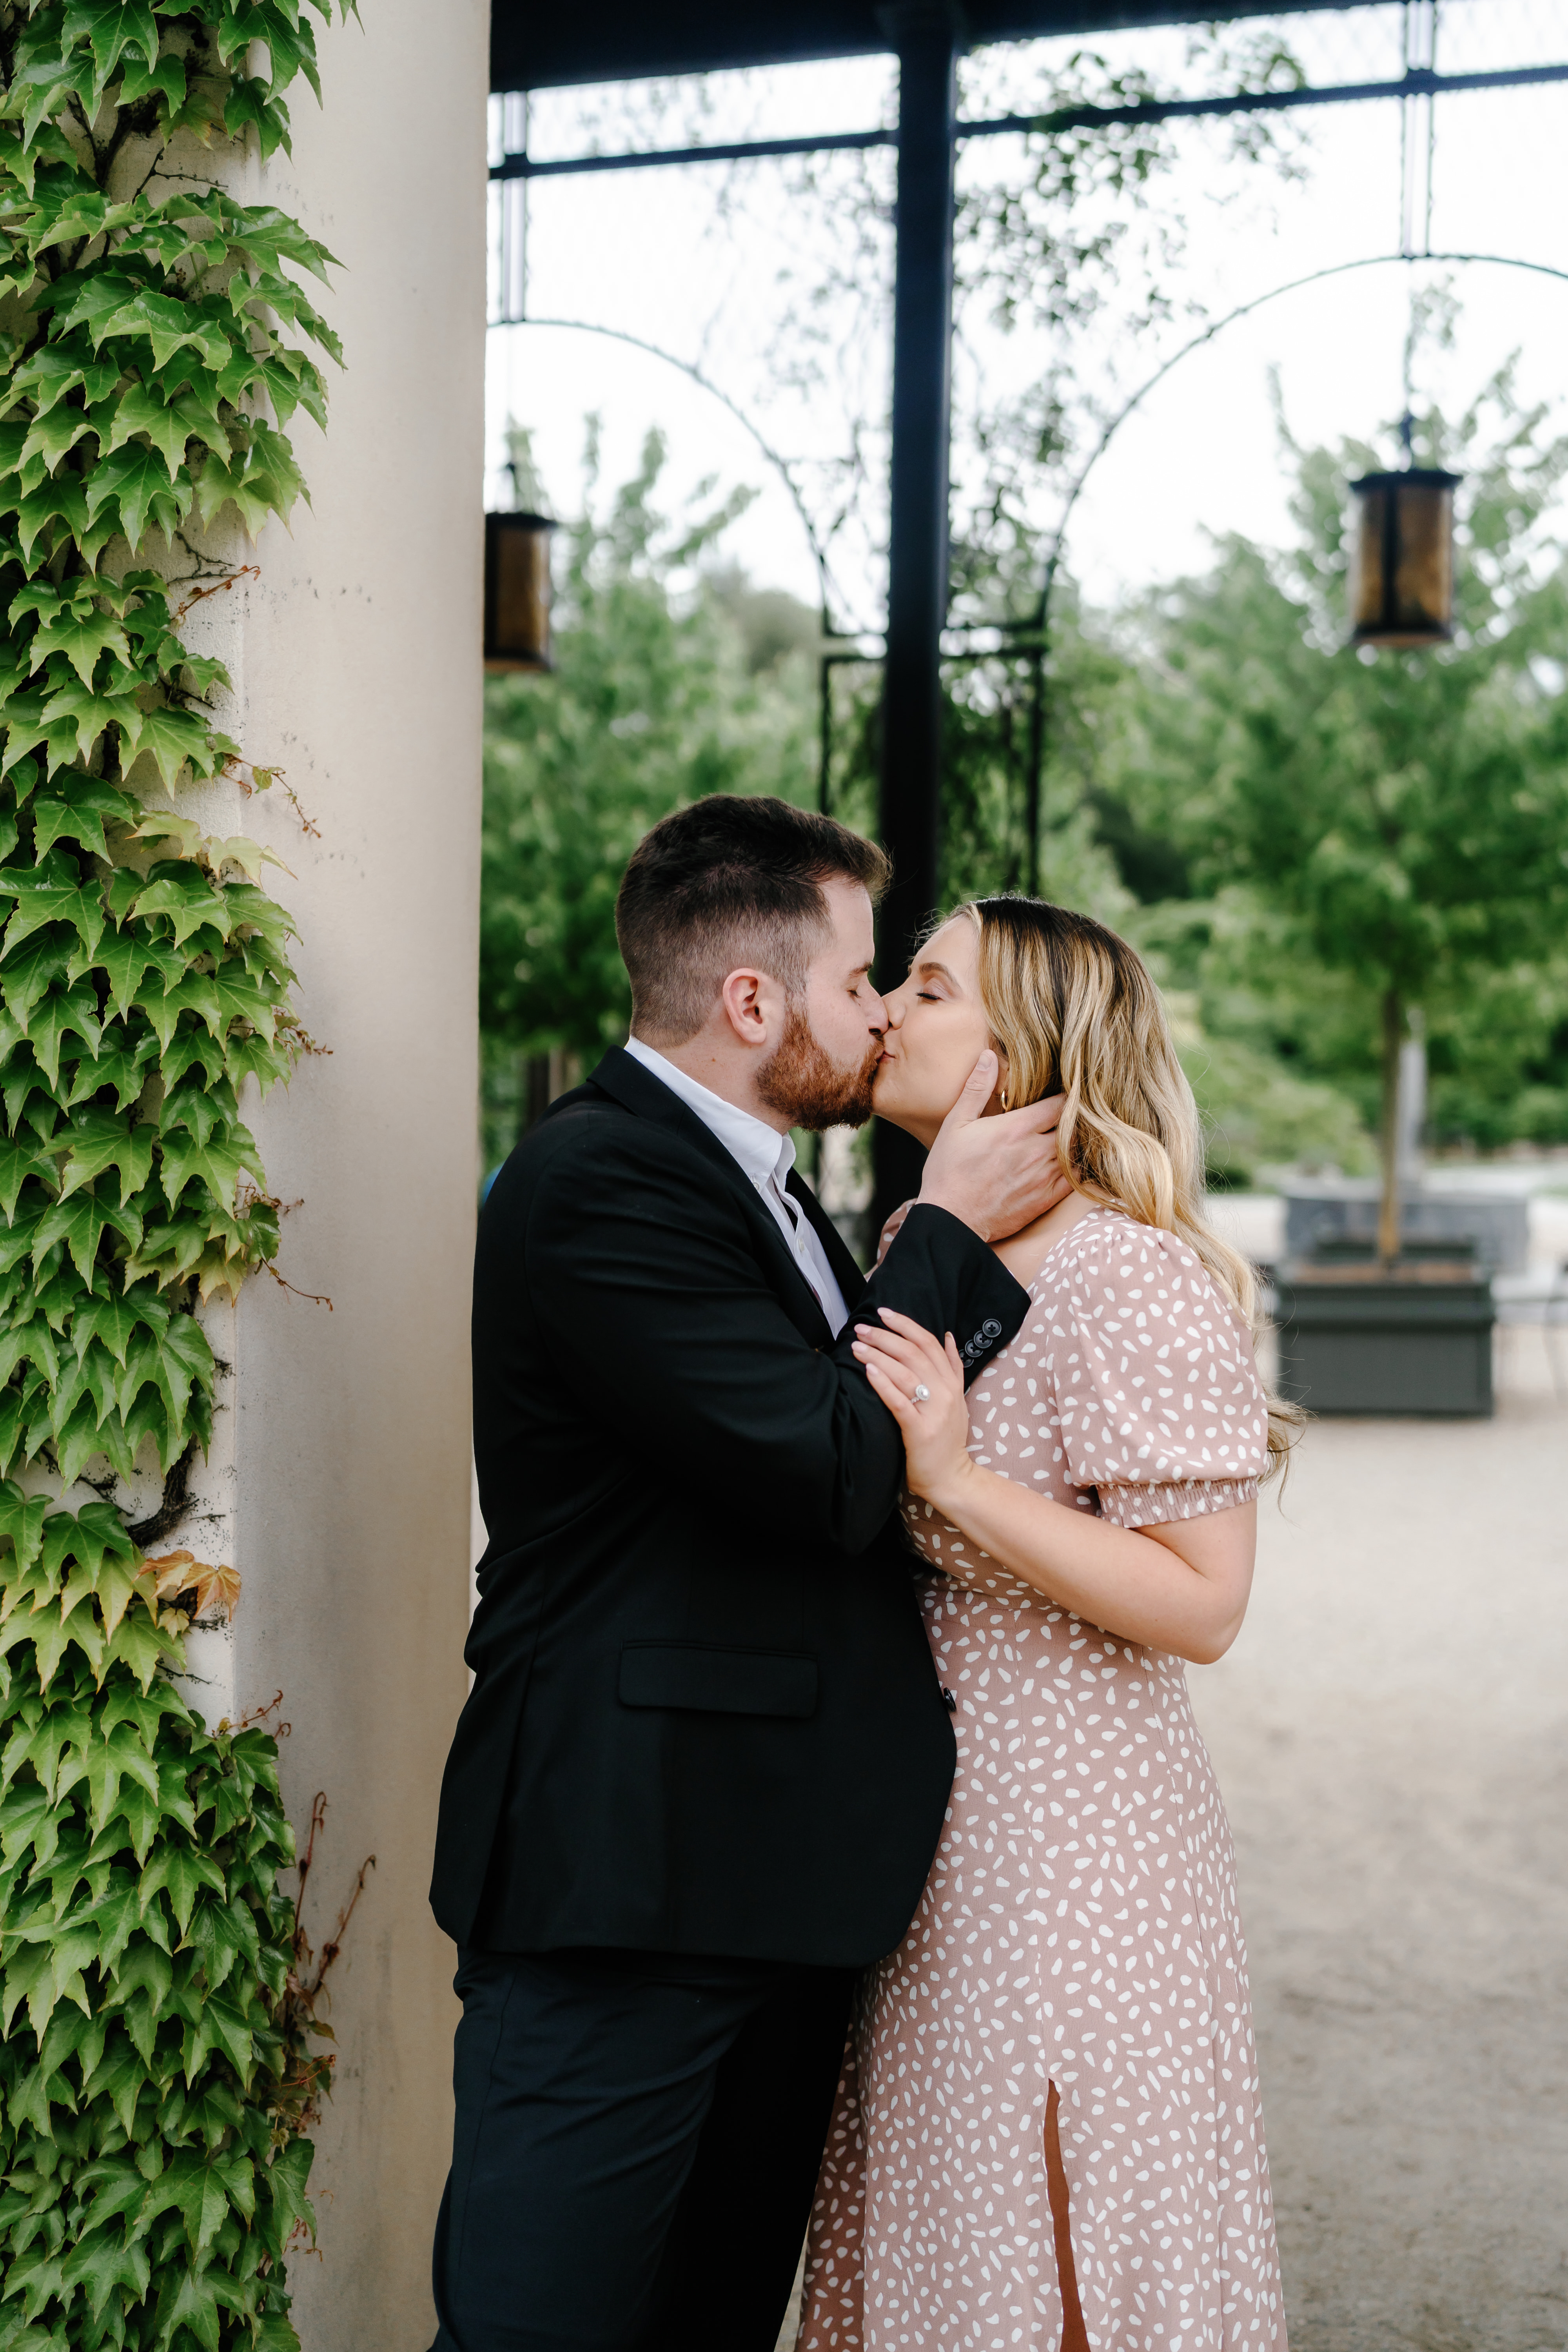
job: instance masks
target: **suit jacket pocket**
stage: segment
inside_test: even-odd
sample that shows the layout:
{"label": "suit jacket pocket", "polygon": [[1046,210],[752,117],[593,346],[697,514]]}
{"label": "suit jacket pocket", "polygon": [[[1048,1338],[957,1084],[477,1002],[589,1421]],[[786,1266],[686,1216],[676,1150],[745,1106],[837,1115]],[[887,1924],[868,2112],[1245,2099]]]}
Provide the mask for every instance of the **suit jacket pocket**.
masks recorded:
{"label": "suit jacket pocket", "polygon": [[622,1647],[617,1694],[625,1706],[805,1718],[816,1710],[818,1675],[816,1658],[800,1654],[717,1646],[637,1643]]}

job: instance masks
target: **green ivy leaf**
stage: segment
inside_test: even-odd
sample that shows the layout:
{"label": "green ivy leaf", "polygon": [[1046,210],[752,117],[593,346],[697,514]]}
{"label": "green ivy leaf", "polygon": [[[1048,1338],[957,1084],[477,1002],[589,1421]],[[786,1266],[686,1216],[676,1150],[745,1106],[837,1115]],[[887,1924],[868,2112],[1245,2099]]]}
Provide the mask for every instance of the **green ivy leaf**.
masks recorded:
{"label": "green ivy leaf", "polygon": [[170,1310],[151,1293],[133,1291],[89,1299],[79,1308],[72,1321],[70,1341],[79,1355],[93,1340],[100,1343],[114,1361],[124,1369],[130,1340],[141,1323],[149,1320],[156,1333],[164,1328]]}
{"label": "green ivy leaf", "polygon": [[[215,1990],[221,1986],[239,1961],[254,1970],[259,1959],[259,1946],[255,1916],[244,1902],[200,1903],[195,1910],[187,1939],[199,1957],[207,1983]],[[244,2038],[242,2059],[236,2063],[247,2063],[251,2053],[252,2034],[247,2018],[241,2022]],[[247,2221],[254,2210],[254,2179],[249,2180],[250,2204],[246,2210]],[[218,1836],[224,1835],[226,1824],[222,1813],[215,1826]],[[226,1823],[229,1828],[241,1815],[237,1809]]]}
{"label": "green ivy leaf", "polygon": [[[47,1506],[43,1496],[25,1495],[17,1484],[0,1481],[0,1545],[9,1544],[14,1560],[24,1570],[41,1556],[44,1521]],[[0,1578],[4,1577],[4,1555],[0,1552]]]}
{"label": "green ivy leaf", "polygon": [[297,2138],[279,2152],[267,2176],[271,2200],[264,2238],[269,2252],[279,2261],[296,2225],[302,2225],[314,2232],[314,2218],[305,2195],[315,2151],[310,2141]]}
{"label": "green ivy leaf", "polygon": [[199,870],[183,862],[164,861],[154,866],[147,884],[137,894],[133,902],[134,913],[142,919],[155,916],[166,917],[173,928],[174,946],[182,948],[193,933],[204,928],[213,928],[226,940],[234,917],[233,891],[215,887]]}
{"label": "green ivy leaf", "polygon": [[101,341],[110,335],[146,339],[151,345],[154,368],[163,370],[177,352],[189,348],[213,371],[224,367],[232,346],[221,312],[207,304],[139,286],[121,305],[94,328],[95,341]]}
{"label": "green ivy leaf", "polygon": [[[89,520],[87,493],[80,476],[67,473],[48,478],[41,486],[16,502],[19,544],[24,562],[30,560],[38,540],[47,532],[47,549],[51,554],[65,538],[75,538],[79,543],[88,535]],[[51,524],[63,525],[63,529],[49,530]]]}
{"label": "green ivy leaf", "polygon": [[285,430],[295,410],[301,407],[323,431],[327,422],[327,391],[322,374],[304,352],[284,347],[248,361],[239,360],[225,374],[224,384],[237,378],[240,398],[254,388],[261,388],[270,399],[279,427]]}
{"label": "green ivy leaf", "polygon": [[121,1198],[127,1200],[146,1182],[151,1172],[153,1139],[152,1128],[133,1126],[126,1117],[102,1109],[90,1108],[78,1114],[58,1139],[69,1147],[70,1156],[64,1168],[60,1189],[60,1198],[68,1197],[85,1181],[97,1178],[111,1166],[119,1171]]}
{"label": "green ivy leaf", "polygon": [[[81,390],[86,406],[92,406],[109,398],[118,380],[118,371],[111,363],[96,361],[89,343],[82,339],[74,338],[40,344],[10,378],[14,398],[31,397],[39,415],[48,410],[73,391]],[[9,462],[17,463],[25,440],[16,444],[16,455]]]}
{"label": "green ivy leaf", "polygon": [[25,1030],[37,1061],[52,1091],[58,1087],[60,1059],[65,1040],[73,1035],[87,1045],[89,1054],[95,1055],[100,1033],[96,1015],[96,1002],[89,983],[84,982],[67,991],[51,990],[29,1013]]}
{"label": "green ivy leaf", "polygon": [[133,1461],[123,1445],[114,1446],[115,1432],[107,1443],[101,1433],[103,1426],[90,1399],[83,1396],[69,1412],[65,1409],[66,1400],[58,1391],[50,1403],[49,1421],[62,1486],[68,1489],[80,1475],[89,1461],[100,1453],[108,1454],[112,1445],[125,1462],[124,1475],[133,1472]]}
{"label": "green ivy leaf", "polygon": [[[110,1008],[122,1018],[129,1013],[140,982],[153,960],[153,945],[142,930],[126,927],[109,932],[101,941],[95,961],[96,968],[104,971],[109,981]],[[140,887],[141,877],[132,874],[132,884]]]}
{"label": "green ivy leaf", "polygon": [[40,202],[30,224],[29,247],[35,257],[62,244],[89,242],[121,228],[135,216],[136,204],[114,204],[98,187],[79,184],[68,187],[57,210],[47,202]]}
{"label": "green ivy leaf", "polygon": [[64,1336],[70,1317],[84,1299],[91,1295],[90,1285],[84,1282],[62,1250],[57,1256],[54,1272],[41,1283],[35,1281],[31,1288],[31,1296],[37,1310],[45,1316],[55,1334]]}
{"label": "green ivy leaf", "polygon": [[46,1318],[35,1316],[7,1323],[0,1334],[0,1383],[8,1381],[18,1364],[30,1364],[36,1367],[51,1388],[59,1381],[59,1358],[53,1333]]}
{"label": "green ivy leaf", "polygon": [[24,140],[30,144],[47,121],[63,112],[73,97],[79,99],[89,118],[98,110],[94,64],[89,55],[72,58],[68,55],[28,61],[18,68],[5,94],[3,111],[8,119],[20,121]]}
{"label": "green ivy leaf", "polygon": [[249,1174],[259,1185],[266,1177],[254,1144],[244,1128],[236,1128],[229,1136],[202,1142],[189,1134],[165,1133],[161,1145],[160,1181],[171,1209],[177,1209],[187,1184],[198,1177],[220,1203],[232,1208],[240,1178]]}
{"label": "green ivy leaf", "polygon": [[154,656],[164,680],[182,690],[204,696],[216,688],[231,691],[232,680],[226,665],[215,657],[191,656],[178,638],[170,634],[160,641]]}
{"label": "green ivy leaf", "polygon": [[105,924],[100,890],[90,885],[83,887],[76,864],[63,852],[54,848],[35,867],[0,866],[0,898],[10,898],[16,903],[6,927],[5,952],[7,956],[46,924],[69,924],[75,929],[89,958],[96,950]]}
{"label": "green ivy leaf", "polygon": [[17,1026],[17,1035],[25,1034],[31,1011],[52,983],[65,975],[68,960],[68,948],[51,930],[36,939],[24,951],[0,950],[0,1002]]}
{"label": "green ivy leaf", "polygon": [[205,1886],[225,1899],[227,1891],[222,1871],[211,1856],[194,1848],[171,1842],[166,1843],[142,1872],[139,1895],[143,1911],[155,1893],[166,1888],[181,1937],[185,1936],[197,1895]]}
{"label": "green ivy leaf", "polygon": [[[39,1400],[47,1398],[47,1380],[37,1366],[25,1366],[21,1380],[0,1391],[0,1469],[10,1472],[25,1455],[33,1420]],[[16,1239],[15,1234],[6,1237],[1,1247],[8,1248]]]}
{"label": "green ivy leaf", "polygon": [[147,68],[156,65],[159,50],[159,32],[149,0],[67,0],[60,34],[62,47],[85,37],[90,45],[99,77],[100,95],[130,50],[135,47]]}
{"label": "green ivy leaf", "polygon": [[[0,1272],[9,1272],[12,1267],[31,1255],[37,1227],[42,1213],[31,1213],[25,1207],[20,1209],[8,1230],[0,1233]],[[5,1402],[14,1401],[17,1391],[6,1391]],[[198,1252],[206,1238],[205,1234],[198,1238]]]}
{"label": "green ivy leaf", "polygon": [[120,660],[129,662],[129,647],[119,620],[88,603],[84,609],[61,606],[39,630],[32,648],[34,661],[40,666],[50,653],[61,652],[70,663],[84,687],[91,688],[97,660],[104,651],[113,652]]}
{"label": "green ivy leaf", "polygon": [[223,112],[223,128],[230,138],[239,138],[248,127],[256,128],[264,162],[279,147],[291,155],[289,113],[284,102],[273,95],[268,83],[258,79],[239,79],[233,81]]}
{"label": "green ivy leaf", "polygon": [[152,1382],[163,1398],[170,1428],[184,1425],[192,1385],[210,1388],[215,1369],[211,1348],[199,1324],[188,1314],[173,1315],[161,1333],[149,1331],[132,1347],[116,1391],[121,1411],[129,1418],[130,1403],[145,1382]]}
{"label": "green ivy leaf", "polygon": [[[114,1811],[100,1832],[97,1852],[102,1852],[106,1841],[112,1840],[114,1824],[121,1822],[138,1864],[143,1864],[163,1827],[162,1817],[158,1801],[137,1784],[122,1785]],[[122,1837],[112,1847],[113,1852],[122,1850],[126,1840]],[[138,1899],[138,1918],[141,1914]]]}
{"label": "green ivy leaf", "polygon": [[75,762],[89,763],[106,727],[112,723],[139,733],[142,719],[132,693],[115,693],[110,686],[87,685],[60,661],[55,661],[49,666],[49,691],[39,714],[33,743],[40,740],[47,745],[47,772],[51,781],[58,770]]}
{"label": "green ivy leaf", "polygon": [[[174,1983],[174,1967],[166,1952],[146,1935],[139,1935],[127,1946],[124,1958],[114,1968],[114,1990],[117,2002],[126,2003],[140,1991],[145,1991],[154,2010],[162,2010],[168,2002]],[[144,1873],[140,1872],[134,1895],[138,1917],[144,1919],[158,1888],[149,1885]]]}
{"label": "green ivy leaf", "polygon": [[152,2265],[145,2243],[116,2231],[100,2232],[79,2240],[66,2260],[62,2273],[62,2286],[68,2290],[79,2285],[85,2290],[88,2309],[95,2321],[100,2317],[111,2293],[124,2287],[138,2302],[148,2294]]}
{"label": "green ivy leaf", "polygon": [[160,1055],[160,1073],[167,1087],[174,1087],[193,1069],[199,1069],[209,1087],[231,1076],[232,1050],[220,1032],[203,1024],[177,1027]]}
{"label": "green ivy leaf", "polygon": [[[94,470],[85,492],[77,482],[80,509],[79,525],[75,521],[76,509],[72,509],[73,528],[85,534],[89,521],[103,521],[106,538],[118,529],[136,551],[149,523],[171,539],[190,510],[195,490],[184,473],[172,482],[161,453],[143,443],[132,442],[105,457]],[[22,501],[17,514],[24,531],[30,526],[35,503],[44,493]]]}
{"label": "green ivy leaf", "polygon": [[[106,1647],[103,1659],[103,1670],[115,1664],[126,1665],[136,1676],[143,1692],[149,1688],[160,1666],[178,1670],[184,1663],[177,1643],[142,1611],[128,1611]],[[154,1825],[161,1828],[163,1817],[162,1808],[153,1808]]]}
{"label": "green ivy leaf", "polygon": [[35,418],[23,446],[20,463],[25,469],[33,458],[41,458],[50,470],[60,465],[83,436],[96,431],[91,417],[84,412],[63,405],[58,405]]}
{"label": "green ivy leaf", "polygon": [[[0,1140],[0,1205],[8,1225],[14,1219],[17,1200],[23,1185],[29,1177],[36,1177],[54,1189],[59,1182],[54,1159],[40,1151],[25,1137]],[[0,1378],[7,1376],[11,1366],[5,1363],[5,1339],[0,1335],[0,1364],[5,1365]]]}
{"label": "green ivy leaf", "polygon": [[226,1024],[234,1020],[244,1020],[270,1045],[274,1037],[278,1003],[276,993],[258,979],[231,961],[220,965],[214,976],[220,1016]]}
{"label": "green ivy leaf", "polygon": [[133,1251],[142,1239],[142,1219],[133,1212],[90,1192],[81,1192],[45,1212],[32,1242],[35,1265],[54,1241],[63,1240],[83,1280],[91,1285],[99,1244],[105,1231],[114,1231],[131,1243]]}
{"label": "green ivy leaf", "polygon": [[[268,950],[281,960],[287,937],[295,936],[295,927],[283,907],[255,885],[236,883],[226,885],[224,892],[233,931],[237,935],[243,929],[252,931],[264,941]],[[285,970],[279,976],[293,977]]]}
{"label": "green ivy leaf", "polygon": [[167,790],[173,791],[184,765],[188,761],[199,775],[211,775],[218,763],[212,754],[211,730],[205,719],[196,714],[170,705],[141,714],[137,749],[152,755]]}
{"label": "green ivy leaf", "polygon": [[146,1082],[150,1064],[158,1056],[157,1038],[149,1029],[131,1030],[119,1024],[105,1031],[98,1058],[84,1057],[78,1065],[67,1102],[68,1108],[113,1087],[116,1108],[122,1111],[137,1102]]}
{"label": "green ivy leaf", "polygon": [[160,130],[166,138],[173,116],[184,106],[188,89],[184,62],[174,54],[165,54],[149,68],[137,61],[128,61],[123,69],[121,89],[121,103],[128,107],[136,105],[150,96],[160,99]]}
{"label": "green ivy leaf", "polygon": [[184,461],[187,435],[178,421],[176,409],[159,394],[135,383],[120,399],[104,455],[113,453],[138,433],[145,435],[149,443],[163,458],[168,480],[172,484]]}
{"label": "green ivy leaf", "polygon": [[254,427],[250,448],[226,466],[211,456],[203,465],[196,485],[197,502],[204,522],[210,521],[226,501],[232,501],[249,537],[254,540],[271,513],[286,521],[297,498],[309,494],[286,437],[259,423]]}
{"label": "green ivy leaf", "polygon": [[77,1347],[79,1374],[86,1392],[94,1408],[95,1426],[100,1430],[114,1412],[116,1400],[113,1360],[106,1349],[98,1344],[84,1348]]}
{"label": "green ivy leaf", "polygon": [[103,832],[105,823],[122,824],[133,822],[139,814],[138,803],[99,778],[74,772],[34,801],[34,854],[41,858],[58,839],[73,840],[107,861],[109,855]]}
{"label": "green ivy leaf", "polygon": [[250,281],[250,298],[244,307],[252,325],[263,327],[262,308],[272,310],[281,322],[300,330],[321,347],[337,363],[342,364],[342,350],[339,339],[296,285],[275,270],[258,271]]}

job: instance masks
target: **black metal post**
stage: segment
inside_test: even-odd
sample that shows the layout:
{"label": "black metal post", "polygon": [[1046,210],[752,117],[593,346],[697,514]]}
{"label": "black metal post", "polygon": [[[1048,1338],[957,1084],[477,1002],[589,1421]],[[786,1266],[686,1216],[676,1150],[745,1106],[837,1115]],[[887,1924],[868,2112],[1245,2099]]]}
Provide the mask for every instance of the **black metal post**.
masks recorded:
{"label": "black metal post", "polygon": [[1031,897],[1040,896],[1040,846],[1042,811],[1042,785],[1045,745],[1047,679],[1045,653],[1036,650],[1030,661],[1030,698],[1026,760],[1025,825],[1025,892]]}
{"label": "black metal post", "polygon": [[[889,615],[881,720],[880,833],[895,870],[879,923],[879,985],[890,988],[903,979],[919,929],[935,908],[938,885],[941,748],[941,637],[947,608],[950,384],[956,58],[962,43],[958,10],[940,0],[900,0],[878,14],[900,58],[893,359]],[[886,1214],[918,1188],[922,1152],[910,1138],[877,1121],[874,1129],[873,1240]]]}

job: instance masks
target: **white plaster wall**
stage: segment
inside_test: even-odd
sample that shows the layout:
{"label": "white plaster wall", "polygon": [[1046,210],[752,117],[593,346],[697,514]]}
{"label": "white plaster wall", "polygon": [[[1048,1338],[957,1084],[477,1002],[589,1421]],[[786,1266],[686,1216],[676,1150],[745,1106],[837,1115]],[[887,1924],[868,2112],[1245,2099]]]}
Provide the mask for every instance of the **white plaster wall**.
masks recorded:
{"label": "white plaster wall", "polygon": [[331,1057],[303,1061],[289,1089],[244,1104],[286,1216],[279,1269],[300,1291],[331,1296],[331,1312],[254,1277],[236,1317],[230,1424],[216,1444],[205,1495],[230,1521],[244,1591],[223,1668],[241,1712],[283,1691],[285,1794],[298,1828],[320,1789],[329,1804],[306,1920],[319,1947],[367,1853],[377,1861],[330,1980],[339,2065],[312,2178],[321,2252],[290,2264],[305,2352],[423,2352],[435,2331],[428,2290],[429,2237],[448,2156],[452,1949],[430,1920],[426,1895],[439,1772],[465,1686],[469,1490],[468,1297],[477,1176],[475,1019],[479,845],[484,215],[488,11],[482,0],[363,0],[363,22],[321,35],[323,110],[300,83],[293,95],[294,149],[236,191],[291,210],[343,263],[321,306],[344,341],[324,439],[300,413],[289,426],[313,502],[261,537],[261,580],[203,608],[237,661],[232,728],[253,761],[280,763],[321,835],[310,840],[277,788],[234,812],[242,827],[278,846],[296,877],[268,877],[298,924],[299,1012]]}

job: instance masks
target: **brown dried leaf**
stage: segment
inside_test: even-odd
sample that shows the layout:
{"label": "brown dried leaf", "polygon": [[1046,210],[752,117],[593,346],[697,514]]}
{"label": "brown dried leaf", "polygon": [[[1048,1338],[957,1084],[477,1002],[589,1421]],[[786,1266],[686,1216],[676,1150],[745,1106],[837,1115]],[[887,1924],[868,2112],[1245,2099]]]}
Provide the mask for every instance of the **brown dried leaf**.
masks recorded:
{"label": "brown dried leaf", "polygon": [[168,1554],[148,1558],[144,1565],[154,1572],[157,1596],[162,1601],[186,1588],[192,1580],[186,1571],[196,1565],[194,1554],[187,1549],[177,1549]]}
{"label": "brown dried leaf", "polygon": [[232,1616],[237,1606],[242,1582],[238,1572],[226,1564],[215,1565],[197,1560],[188,1549],[180,1549],[149,1559],[145,1565],[156,1574],[156,1590],[159,1600],[176,1600],[187,1594],[194,1595],[193,1614],[199,1617],[215,1610]]}

